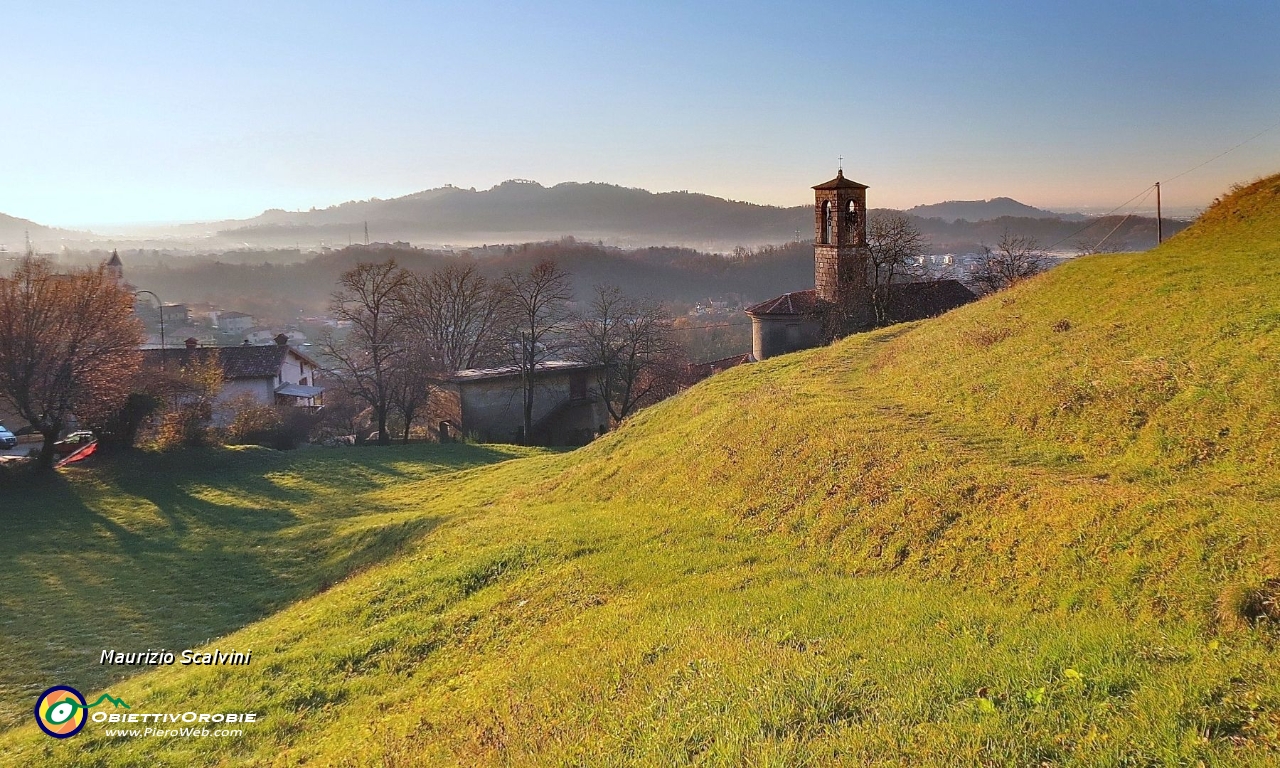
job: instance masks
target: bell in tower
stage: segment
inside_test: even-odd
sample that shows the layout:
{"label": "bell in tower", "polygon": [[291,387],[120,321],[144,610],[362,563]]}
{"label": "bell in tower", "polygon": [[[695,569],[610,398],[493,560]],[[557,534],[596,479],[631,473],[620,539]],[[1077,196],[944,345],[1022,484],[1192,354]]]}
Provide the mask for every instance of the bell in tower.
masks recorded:
{"label": "bell in tower", "polygon": [[867,271],[870,263],[866,239],[866,185],[844,178],[842,168],[835,179],[813,187],[815,191],[815,286],[817,297],[837,307],[846,315],[856,315],[857,305],[862,303],[868,290]]}

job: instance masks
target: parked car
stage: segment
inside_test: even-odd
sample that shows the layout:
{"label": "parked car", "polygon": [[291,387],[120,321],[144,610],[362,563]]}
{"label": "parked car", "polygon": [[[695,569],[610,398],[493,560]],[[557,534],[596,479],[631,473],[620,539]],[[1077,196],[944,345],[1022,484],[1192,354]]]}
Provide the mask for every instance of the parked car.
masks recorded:
{"label": "parked car", "polygon": [[77,431],[71,433],[54,444],[54,451],[56,455],[68,455],[97,439],[91,431]]}
{"label": "parked car", "polygon": [[0,424],[0,447],[6,449],[10,449],[16,446],[17,442],[17,437],[8,429],[2,424]]}

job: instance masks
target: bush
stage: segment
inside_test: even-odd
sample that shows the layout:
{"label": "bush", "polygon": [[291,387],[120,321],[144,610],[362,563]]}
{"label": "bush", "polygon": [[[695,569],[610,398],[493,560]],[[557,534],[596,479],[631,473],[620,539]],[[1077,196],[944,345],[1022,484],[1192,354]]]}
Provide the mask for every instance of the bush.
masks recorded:
{"label": "bush", "polygon": [[146,422],[162,405],[162,400],[154,394],[139,392],[132,392],[119,409],[87,424],[97,435],[99,442],[99,450],[132,448],[136,444],[139,433]]}
{"label": "bush", "polygon": [[230,405],[235,415],[226,431],[227,442],[233,444],[259,445],[279,450],[289,450],[307,442],[311,433],[319,421],[319,417],[303,408],[262,404],[247,394],[235,399]]}
{"label": "bush", "polygon": [[211,417],[208,407],[197,403],[180,406],[165,413],[158,428],[157,445],[163,450],[181,447],[207,447],[218,443],[216,432],[209,425]]}

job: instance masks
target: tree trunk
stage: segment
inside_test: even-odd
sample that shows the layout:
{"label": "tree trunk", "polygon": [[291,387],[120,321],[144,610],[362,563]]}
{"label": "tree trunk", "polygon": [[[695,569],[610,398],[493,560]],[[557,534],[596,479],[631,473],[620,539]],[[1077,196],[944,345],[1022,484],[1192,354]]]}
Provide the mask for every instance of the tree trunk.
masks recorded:
{"label": "tree trunk", "polygon": [[42,444],[41,449],[36,461],[36,473],[43,474],[53,472],[55,456],[54,447],[60,429],[54,429],[51,431],[42,431],[41,433],[44,439]]}
{"label": "tree trunk", "polygon": [[378,434],[379,435],[377,445],[390,445],[390,436],[387,430],[387,408],[383,407],[377,409],[377,421],[379,429]]}
{"label": "tree trunk", "polygon": [[524,395],[523,412],[523,419],[524,431],[522,443],[525,445],[532,445],[532,425],[533,399],[533,382],[531,377],[526,383]]}

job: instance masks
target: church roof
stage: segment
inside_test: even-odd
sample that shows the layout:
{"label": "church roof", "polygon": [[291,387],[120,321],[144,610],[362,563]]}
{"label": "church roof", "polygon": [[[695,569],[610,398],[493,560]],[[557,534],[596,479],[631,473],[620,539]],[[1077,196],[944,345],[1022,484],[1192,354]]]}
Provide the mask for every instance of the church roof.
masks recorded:
{"label": "church roof", "polygon": [[945,279],[894,285],[890,291],[888,313],[894,322],[907,322],[936,316],[976,300],[978,296],[961,282],[953,279]]}
{"label": "church roof", "polygon": [[122,266],[122,262],[116,251],[113,251],[111,257],[107,263],[107,266]]}
{"label": "church roof", "polygon": [[813,187],[814,190],[856,189],[868,189],[867,185],[864,185],[846,178],[843,175],[842,169],[839,169],[836,178],[822,184]]}
{"label": "church roof", "polygon": [[812,313],[818,308],[818,301],[816,290],[812,289],[803,291],[791,292],[748,307],[745,312],[750,315],[758,316],[763,315],[807,315]]}

